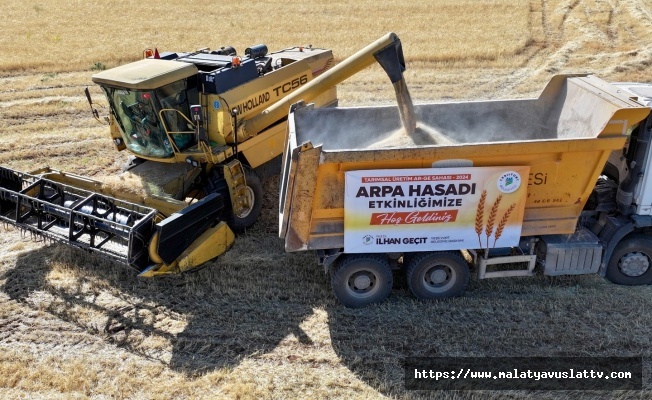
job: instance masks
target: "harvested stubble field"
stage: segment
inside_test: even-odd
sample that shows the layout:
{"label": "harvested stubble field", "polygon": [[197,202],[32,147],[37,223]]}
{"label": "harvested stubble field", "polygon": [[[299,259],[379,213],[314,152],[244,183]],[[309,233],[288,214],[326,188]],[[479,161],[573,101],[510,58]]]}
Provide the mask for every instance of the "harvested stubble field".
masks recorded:
{"label": "harvested stubble field", "polygon": [[[611,284],[596,276],[518,278],[480,281],[473,278],[463,298],[425,303],[414,300],[400,277],[388,302],[356,311],[337,304],[323,273],[310,253],[286,254],[277,233],[277,180],[268,181],[265,213],[254,229],[239,237],[233,249],[197,273],[160,280],[139,281],[132,270],[62,246],[36,243],[12,228],[0,228],[0,398],[384,398],[646,398],[652,396],[651,387],[641,392],[406,392],[401,364],[405,356],[644,356],[644,380],[649,383],[652,343],[652,287],[624,287]],[[408,69],[405,76],[415,101],[536,96],[553,73],[591,72],[609,81],[652,81],[652,0],[500,0],[372,1],[244,2],[240,1],[140,2],[117,0],[103,2],[10,0],[0,3],[0,164],[27,171],[46,165],[99,179],[117,174],[127,157],[113,150],[106,128],[92,120],[83,92],[95,70],[137,59],[146,46],[170,51],[233,45],[239,49],[264,41],[270,49],[309,44],[333,49],[339,60],[390,30],[402,38]],[[341,106],[392,103],[393,89],[379,67],[373,67],[339,86]],[[99,89],[90,87],[97,101],[101,100]]]}

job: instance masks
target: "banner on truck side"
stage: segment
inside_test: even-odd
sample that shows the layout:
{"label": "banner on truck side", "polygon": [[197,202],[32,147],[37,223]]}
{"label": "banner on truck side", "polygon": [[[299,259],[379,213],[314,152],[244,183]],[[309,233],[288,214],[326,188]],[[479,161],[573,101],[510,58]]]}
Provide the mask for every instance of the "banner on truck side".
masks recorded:
{"label": "banner on truck side", "polygon": [[344,226],[344,250],[348,253],[400,252],[473,249],[517,246],[520,237],[526,199],[529,167],[480,167],[350,171],[345,173]]}

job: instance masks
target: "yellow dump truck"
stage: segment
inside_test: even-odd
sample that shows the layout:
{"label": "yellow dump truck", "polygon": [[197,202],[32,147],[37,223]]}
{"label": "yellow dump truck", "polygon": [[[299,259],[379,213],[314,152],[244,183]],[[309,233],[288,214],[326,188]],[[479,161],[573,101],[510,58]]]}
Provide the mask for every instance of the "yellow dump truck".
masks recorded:
{"label": "yellow dump truck", "polygon": [[470,264],[476,267],[479,278],[533,275],[538,264],[546,275],[601,273],[614,282],[628,285],[652,283],[652,191],[647,172],[651,120],[645,98],[650,97],[651,89],[634,85],[614,86],[592,75],[554,76],[537,99],[420,104],[415,107],[417,129],[412,133],[402,128],[396,106],[318,109],[306,104],[296,104],[289,117],[280,195],[279,234],[288,252],[315,250],[320,264],[330,273],[334,294],[345,305],[354,307],[382,301],[392,292],[393,270],[403,270],[412,293],[422,300],[460,295],[468,284]]}

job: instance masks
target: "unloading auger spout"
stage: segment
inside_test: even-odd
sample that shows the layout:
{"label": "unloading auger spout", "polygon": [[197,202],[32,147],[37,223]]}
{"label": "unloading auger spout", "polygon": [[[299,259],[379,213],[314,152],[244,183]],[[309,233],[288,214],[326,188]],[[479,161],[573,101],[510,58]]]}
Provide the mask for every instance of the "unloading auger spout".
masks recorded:
{"label": "unloading auger spout", "polygon": [[280,101],[271,106],[253,118],[243,121],[238,130],[238,141],[242,141],[257,134],[274,122],[279,120],[286,115],[292,104],[300,101],[309,102],[325,90],[338,84],[371,65],[376,61],[382,66],[394,86],[397,97],[402,124],[408,134],[413,133],[416,127],[416,119],[412,102],[403,75],[406,68],[400,38],[394,33],[389,33],[355,53]]}

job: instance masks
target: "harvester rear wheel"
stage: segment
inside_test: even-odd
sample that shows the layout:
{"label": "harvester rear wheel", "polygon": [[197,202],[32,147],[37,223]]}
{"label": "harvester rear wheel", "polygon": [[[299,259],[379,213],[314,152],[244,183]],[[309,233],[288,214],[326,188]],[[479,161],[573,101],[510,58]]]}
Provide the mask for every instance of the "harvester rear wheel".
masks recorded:
{"label": "harvester rear wheel", "polygon": [[406,268],[406,275],[409,288],[416,298],[423,299],[431,299],[453,297],[460,295],[465,289],[469,280],[469,269],[467,264],[461,254],[452,252],[427,252],[415,254],[409,258]]}
{"label": "harvester rear wheel", "polygon": [[381,254],[352,254],[343,256],[334,268],[331,281],[333,291],[338,300],[347,307],[355,308],[381,302],[387,298],[391,292],[393,281],[393,275],[387,257]]}

